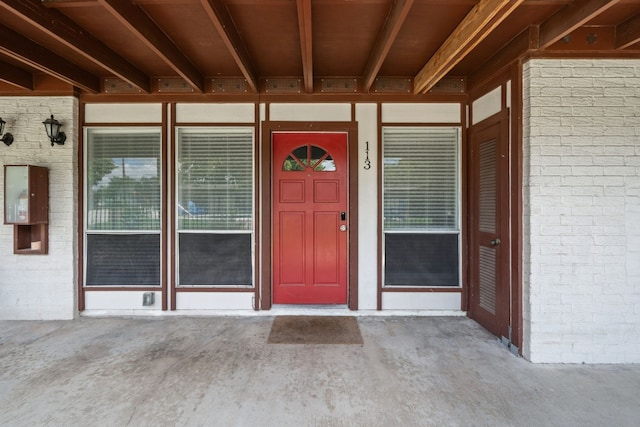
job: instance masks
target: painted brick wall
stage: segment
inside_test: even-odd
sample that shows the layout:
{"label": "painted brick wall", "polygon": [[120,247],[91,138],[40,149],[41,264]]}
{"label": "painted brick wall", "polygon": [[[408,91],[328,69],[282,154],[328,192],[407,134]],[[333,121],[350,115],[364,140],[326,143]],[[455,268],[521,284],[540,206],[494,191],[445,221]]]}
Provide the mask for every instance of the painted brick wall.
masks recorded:
{"label": "painted brick wall", "polygon": [[[13,226],[0,224],[0,319],[69,319],[75,317],[75,291],[77,258],[76,254],[77,226],[77,143],[78,101],[72,97],[0,97],[0,115],[7,123],[5,131],[13,134],[14,142],[10,147],[0,144],[0,164],[30,164],[49,167],[49,255],[13,255]],[[42,122],[52,114],[63,124],[63,130],[67,136],[66,145],[52,147],[46,136]],[[0,201],[0,214],[4,220],[4,167],[0,171]]]}
{"label": "painted brick wall", "polygon": [[534,362],[599,363],[640,363],[640,60],[532,60],[524,65],[524,278],[524,356]]}

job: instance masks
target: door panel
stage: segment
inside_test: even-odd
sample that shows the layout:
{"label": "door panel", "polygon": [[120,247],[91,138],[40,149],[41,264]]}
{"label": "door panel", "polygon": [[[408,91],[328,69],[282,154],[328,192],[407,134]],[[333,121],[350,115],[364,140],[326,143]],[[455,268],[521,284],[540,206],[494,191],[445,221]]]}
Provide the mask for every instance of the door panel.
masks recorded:
{"label": "door panel", "polygon": [[347,300],[347,244],[348,240],[347,183],[347,133],[273,133],[273,140],[273,258],[273,302],[277,304],[345,304]]}
{"label": "door panel", "polygon": [[510,283],[508,266],[509,230],[508,189],[508,113],[504,112],[490,118],[471,128],[470,133],[471,155],[470,165],[471,195],[471,255],[470,266],[471,270],[469,316],[499,337],[508,337],[510,321]]}

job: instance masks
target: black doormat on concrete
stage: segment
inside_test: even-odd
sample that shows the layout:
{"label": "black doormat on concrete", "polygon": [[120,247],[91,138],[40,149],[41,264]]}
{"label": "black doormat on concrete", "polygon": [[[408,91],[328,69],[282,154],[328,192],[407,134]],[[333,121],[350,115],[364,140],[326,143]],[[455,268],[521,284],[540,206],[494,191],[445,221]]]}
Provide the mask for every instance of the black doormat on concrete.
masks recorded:
{"label": "black doormat on concrete", "polygon": [[267,343],[274,344],[363,344],[362,338],[356,318],[351,316],[276,316],[273,322],[270,334]]}

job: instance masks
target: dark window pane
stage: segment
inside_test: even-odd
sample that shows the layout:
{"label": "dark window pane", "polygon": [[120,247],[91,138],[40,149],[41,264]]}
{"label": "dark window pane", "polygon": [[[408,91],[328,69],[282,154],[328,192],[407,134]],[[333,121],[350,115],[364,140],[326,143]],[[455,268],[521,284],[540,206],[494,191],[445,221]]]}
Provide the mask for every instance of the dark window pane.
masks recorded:
{"label": "dark window pane", "polygon": [[93,286],[160,286],[160,236],[155,234],[100,235],[88,234],[87,239],[87,270],[86,285]]}
{"label": "dark window pane", "polygon": [[205,234],[181,233],[179,237],[179,286],[211,286],[252,285],[251,234]]}
{"label": "dark window pane", "polygon": [[385,233],[385,286],[459,286],[459,265],[458,234],[425,234]]}

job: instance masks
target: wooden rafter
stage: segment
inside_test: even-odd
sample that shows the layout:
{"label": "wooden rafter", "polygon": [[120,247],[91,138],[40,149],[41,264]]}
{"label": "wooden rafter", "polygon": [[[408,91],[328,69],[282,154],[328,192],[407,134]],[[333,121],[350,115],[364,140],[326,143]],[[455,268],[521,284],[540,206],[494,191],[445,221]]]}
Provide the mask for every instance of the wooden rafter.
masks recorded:
{"label": "wooden rafter", "polygon": [[99,92],[100,88],[100,81],[98,77],[91,74],[67,60],[62,58],[36,43],[1,25],[0,26],[0,53],[5,55],[36,69],[56,77],[72,85],[93,93]]}
{"label": "wooden rafter", "polygon": [[565,6],[540,25],[540,37],[539,41],[541,50],[548,47],[576,29],[586,23],[612,6],[616,4],[620,0],[577,0],[572,3]]}
{"label": "wooden rafter", "polygon": [[364,91],[368,92],[372,86],[378,73],[392,46],[415,0],[396,0],[393,4],[392,8],[387,19],[365,68],[363,87]]}
{"label": "wooden rafter", "polygon": [[226,46],[247,82],[253,92],[258,92],[258,87],[256,75],[247,50],[235,26],[231,17],[224,4],[219,0],[200,0],[204,9]]}
{"label": "wooden rafter", "polygon": [[156,54],[161,58],[192,87],[199,92],[203,92],[204,88],[204,78],[199,71],[182,52],[140,7],[132,3],[128,0],[99,0],[99,3],[107,10],[121,23]]}
{"label": "wooden rafter", "polygon": [[122,79],[145,92],[150,93],[150,80],[148,76],[118,55],[57,10],[52,10],[46,7],[38,1],[22,0],[1,0],[0,5],[0,13],[6,12],[25,22],[37,28],[49,37],[78,53],[87,60],[97,64],[114,75]]}
{"label": "wooden rafter", "polygon": [[618,26],[616,30],[616,49],[624,49],[633,45],[640,42],[640,14],[631,18]]}
{"label": "wooden rafter", "polygon": [[305,90],[308,94],[313,92],[313,66],[312,43],[312,27],[311,4],[311,0],[297,0],[298,23],[300,38],[304,83]]}
{"label": "wooden rafter", "polygon": [[33,78],[32,74],[23,69],[7,63],[0,61],[0,81],[5,82],[23,89],[32,90],[34,89]]}
{"label": "wooden rafter", "polygon": [[428,91],[489,34],[519,5],[524,1],[522,0],[480,0],[476,6],[470,11],[433,56],[414,78],[414,93],[418,94]]}

